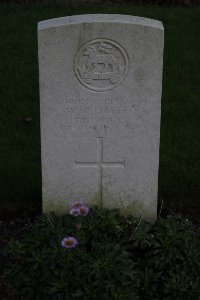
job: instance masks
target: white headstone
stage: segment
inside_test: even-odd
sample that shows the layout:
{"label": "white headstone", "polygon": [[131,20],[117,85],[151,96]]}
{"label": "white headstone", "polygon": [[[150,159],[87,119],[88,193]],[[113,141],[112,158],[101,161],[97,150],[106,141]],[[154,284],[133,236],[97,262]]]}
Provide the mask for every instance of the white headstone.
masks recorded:
{"label": "white headstone", "polygon": [[161,22],[155,20],[123,15],[102,15],[98,14],[64,17],[40,22],[38,28],[40,85],[41,111],[42,178],[43,182],[43,212],[53,211],[62,215],[73,202],[82,199],[90,206],[95,205],[111,208],[119,208],[123,214],[132,214],[150,220],[155,220],[157,213],[157,198],[161,102],[164,29]]}

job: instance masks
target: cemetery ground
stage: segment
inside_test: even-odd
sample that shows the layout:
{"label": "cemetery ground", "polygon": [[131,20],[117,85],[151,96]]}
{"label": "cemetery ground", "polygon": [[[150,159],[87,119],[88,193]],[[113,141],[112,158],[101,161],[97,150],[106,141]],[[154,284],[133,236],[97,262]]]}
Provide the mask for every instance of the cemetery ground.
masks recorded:
{"label": "cemetery ground", "polygon": [[41,181],[39,101],[37,46],[37,23],[42,20],[69,15],[91,13],[117,13],[141,16],[156,19],[162,21],[165,29],[165,39],[163,85],[161,124],[160,159],[159,177],[158,212],[163,216],[173,212],[180,212],[191,220],[199,228],[200,204],[200,158],[199,154],[200,144],[200,137],[199,133],[200,123],[199,115],[200,111],[200,75],[199,71],[200,61],[200,41],[199,37],[200,29],[200,7],[184,8],[179,7],[121,6],[108,7],[98,6],[92,6],[80,8],[66,8],[46,6],[26,6],[0,5],[0,29],[1,33],[0,54],[1,59],[0,68],[1,83],[0,90],[1,95],[0,104],[0,135],[1,139],[0,158],[0,188],[1,210],[0,218],[1,234],[1,243],[5,244],[11,236],[18,237],[41,211]]}

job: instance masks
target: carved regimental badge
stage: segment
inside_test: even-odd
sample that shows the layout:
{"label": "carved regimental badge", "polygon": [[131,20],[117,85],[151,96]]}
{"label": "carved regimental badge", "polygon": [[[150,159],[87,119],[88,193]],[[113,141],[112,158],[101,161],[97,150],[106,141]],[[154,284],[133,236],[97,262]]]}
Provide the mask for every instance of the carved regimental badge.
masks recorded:
{"label": "carved regimental badge", "polygon": [[105,39],[95,39],[83,46],[77,54],[75,58],[74,64],[74,68],[75,74],[79,82],[87,88],[91,90],[100,91],[106,91],[112,89],[118,85],[125,77],[127,73],[129,64],[128,57],[124,49],[120,45],[113,41]]}

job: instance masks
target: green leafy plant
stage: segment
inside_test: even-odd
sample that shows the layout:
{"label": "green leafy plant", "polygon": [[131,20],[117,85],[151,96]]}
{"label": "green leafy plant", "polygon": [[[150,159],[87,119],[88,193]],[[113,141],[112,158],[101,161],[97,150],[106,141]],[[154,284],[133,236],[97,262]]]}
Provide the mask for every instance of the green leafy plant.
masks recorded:
{"label": "green leafy plant", "polygon": [[29,230],[20,241],[11,240],[6,249],[6,254],[10,259],[10,263],[5,273],[5,277],[20,293],[26,299],[57,299],[61,300],[70,299],[92,300],[96,299],[105,300],[160,299],[169,300],[173,299],[196,300],[200,299],[200,242],[191,223],[180,215],[172,215],[164,219],[158,219],[153,225],[131,216],[127,217],[120,216],[119,211],[115,210],[101,209],[96,207],[89,210],[85,205],[76,203],[69,213],[62,217],[58,217],[52,213],[47,215],[42,215]]}

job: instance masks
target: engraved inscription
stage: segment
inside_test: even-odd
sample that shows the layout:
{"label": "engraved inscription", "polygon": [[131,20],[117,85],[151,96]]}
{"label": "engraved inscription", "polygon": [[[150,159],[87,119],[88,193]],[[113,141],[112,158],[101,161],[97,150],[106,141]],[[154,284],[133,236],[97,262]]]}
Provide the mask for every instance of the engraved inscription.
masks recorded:
{"label": "engraved inscription", "polygon": [[103,167],[119,167],[124,168],[125,166],[125,161],[119,162],[104,162],[103,155],[103,138],[101,137],[97,137],[97,161],[93,162],[81,162],[75,161],[75,167],[93,167],[98,168],[98,192],[100,200],[101,206],[103,205],[103,193],[102,189],[103,183]]}
{"label": "engraved inscription", "polygon": [[125,77],[128,71],[129,63],[128,56],[124,49],[117,43],[113,41],[106,39],[96,39],[91,41],[82,47],[75,57],[74,66],[74,71],[77,78],[80,83],[87,88],[91,90],[100,91],[106,91],[112,89],[118,85]]}
{"label": "engraved inscription", "polygon": [[128,129],[134,131],[135,98],[124,98],[120,97],[110,98],[80,98],[70,98],[66,99],[66,126],[68,131],[75,132],[83,132],[87,131],[95,134],[102,131],[105,136],[109,131],[115,130],[116,126],[120,126],[121,130],[125,131]]}

